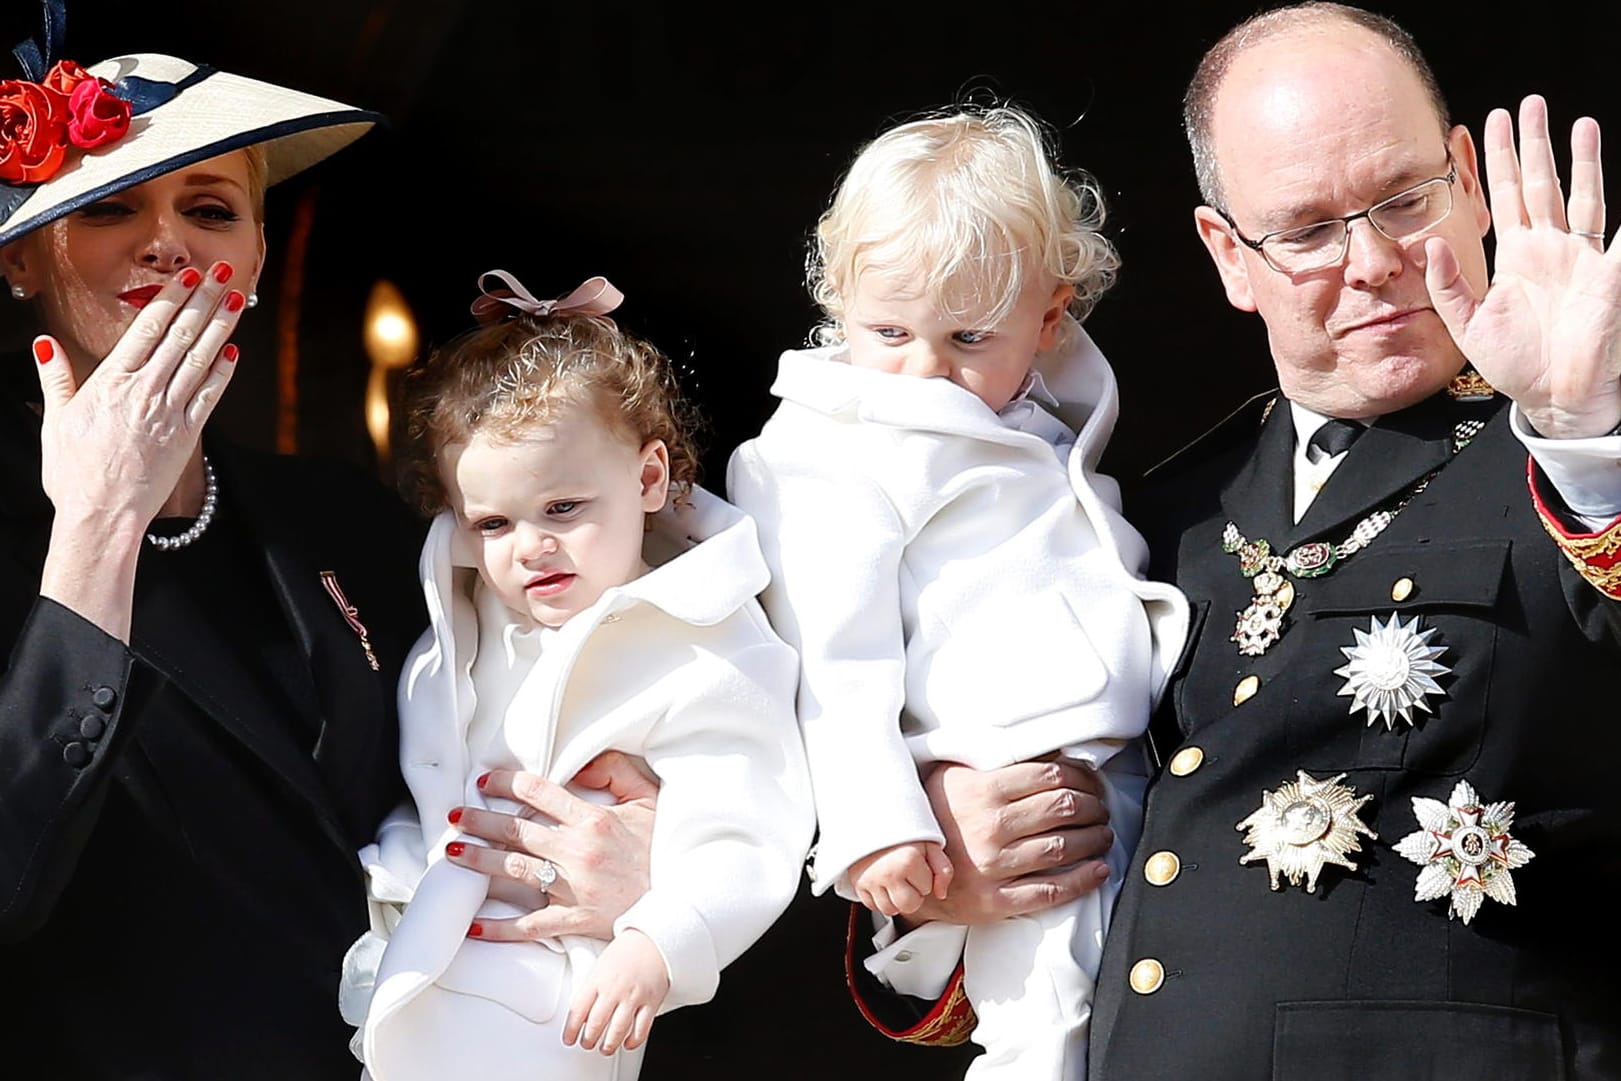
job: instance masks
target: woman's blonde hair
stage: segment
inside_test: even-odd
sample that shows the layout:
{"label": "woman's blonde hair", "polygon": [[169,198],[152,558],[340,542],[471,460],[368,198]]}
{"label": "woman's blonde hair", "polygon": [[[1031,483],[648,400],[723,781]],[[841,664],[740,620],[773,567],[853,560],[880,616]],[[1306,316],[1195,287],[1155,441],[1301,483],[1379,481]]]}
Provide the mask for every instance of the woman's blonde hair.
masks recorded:
{"label": "woman's blonde hair", "polygon": [[444,447],[469,441],[476,433],[519,440],[527,428],[548,423],[567,407],[588,404],[614,433],[638,448],[655,438],[663,441],[669,453],[672,497],[679,503],[697,480],[698,459],[693,440],[700,425],[696,412],[682,395],[669,360],[653,345],[621,330],[612,320],[601,316],[518,316],[472,330],[414,364],[404,375],[401,394],[407,440],[400,461],[401,490],[421,512],[432,515],[447,507],[447,494],[438,466]]}
{"label": "woman's blonde hair", "polygon": [[827,318],[815,336],[824,343],[842,340],[845,305],[860,272],[922,271],[913,281],[947,313],[989,328],[1006,319],[1029,283],[1044,275],[1075,288],[1068,310],[1079,322],[1112,283],[1120,261],[1112,244],[1100,233],[1105,214],[1100,190],[1088,174],[1055,168],[1043,130],[1034,118],[1016,107],[1002,105],[936,114],[895,127],[866,145],[854,160],[817,227],[807,269],[808,285]]}
{"label": "woman's blonde hair", "polygon": [[254,219],[258,224],[263,224],[265,218],[266,200],[266,192],[268,185],[268,166],[266,153],[263,144],[253,144],[244,148],[248,169],[248,192]]}

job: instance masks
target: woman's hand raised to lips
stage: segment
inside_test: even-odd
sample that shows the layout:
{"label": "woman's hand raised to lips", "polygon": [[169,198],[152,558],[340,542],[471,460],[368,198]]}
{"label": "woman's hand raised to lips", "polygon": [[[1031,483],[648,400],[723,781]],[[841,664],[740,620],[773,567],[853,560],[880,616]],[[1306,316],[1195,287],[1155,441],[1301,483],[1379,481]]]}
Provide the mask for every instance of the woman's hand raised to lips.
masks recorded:
{"label": "woman's hand raised to lips", "polygon": [[116,638],[128,641],[135,561],[147,526],[169,503],[176,514],[196,513],[202,501],[203,477],[197,450],[203,426],[222,396],[235,368],[236,346],[227,343],[245,306],[245,295],[229,286],[233,268],[221,261],[202,271],[188,267],[174,274],[134,318],[105,359],[70,357],[57,337],[36,337],[33,347],[43,394],[42,483],[55,508],[52,541],[41,579],[41,594],[75,611]]}
{"label": "woman's hand raised to lips", "polygon": [[[170,496],[234,370],[235,349],[227,344],[244,307],[244,295],[228,286],[233,270],[220,262],[204,272],[190,267],[179,272],[140,310],[108,356],[97,365],[92,358],[69,357],[55,337],[41,336],[33,343],[44,397],[43,476],[45,490],[60,514],[74,510],[119,528],[143,531]],[[76,373],[90,372],[81,382]]]}

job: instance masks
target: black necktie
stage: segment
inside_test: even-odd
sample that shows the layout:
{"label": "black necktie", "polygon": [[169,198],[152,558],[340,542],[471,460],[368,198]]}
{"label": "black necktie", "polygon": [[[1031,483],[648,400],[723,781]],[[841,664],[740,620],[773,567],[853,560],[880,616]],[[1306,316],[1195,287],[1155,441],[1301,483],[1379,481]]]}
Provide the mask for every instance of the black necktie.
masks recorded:
{"label": "black necktie", "polygon": [[1356,422],[1339,419],[1330,419],[1321,425],[1308,441],[1308,447],[1316,449],[1324,457],[1331,457],[1346,452],[1366,429],[1364,425]]}

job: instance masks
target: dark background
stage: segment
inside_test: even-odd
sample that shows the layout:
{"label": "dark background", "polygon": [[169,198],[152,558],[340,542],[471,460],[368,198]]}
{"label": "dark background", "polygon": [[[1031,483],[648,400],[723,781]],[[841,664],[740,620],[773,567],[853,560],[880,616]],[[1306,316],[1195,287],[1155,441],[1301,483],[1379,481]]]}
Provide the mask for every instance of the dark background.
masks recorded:
{"label": "dark background", "polygon": [[[919,110],[992,94],[1022,102],[1058,129],[1063,163],[1095,173],[1110,200],[1109,231],[1125,258],[1120,281],[1087,324],[1120,374],[1123,416],[1106,465],[1122,474],[1148,467],[1272,381],[1260,320],[1229,310],[1190,224],[1196,193],[1179,130],[1179,94],[1201,51],[1255,4],[1214,2],[1193,5],[1048,3],[740,5],[429,0],[173,0],[147,5],[70,0],[66,55],[87,63],[124,51],[163,51],[383,111],[393,123],[271,194],[263,305],[243,323],[241,368],[215,422],[248,444],[274,446],[278,397],[275,370],[289,223],[302,201],[314,211],[298,322],[297,450],[373,462],[360,411],[369,365],[360,340],[362,308],[373,282],[386,277],[404,292],[430,345],[463,329],[478,272],[506,267],[542,296],[558,295],[591,274],[606,274],[629,296],[619,318],[685,364],[689,387],[711,418],[705,474],[717,488],[727,452],[765,419],[776,354],[803,341],[816,316],[802,283],[805,241],[847,162],[863,141]],[[1621,131],[1612,55],[1621,21],[1610,5],[1404,3],[1379,6],[1411,29],[1429,53],[1457,118],[1478,133],[1488,109],[1534,90],[1547,94],[1557,130],[1585,111]],[[0,42],[31,33],[38,6],[30,0],[0,0]],[[0,322],[8,346],[33,332],[30,319],[15,309]]]}
{"label": "dark background", "polygon": [[[683,362],[690,389],[712,418],[705,472],[717,488],[731,447],[755,432],[772,407],[767,391],[779,351],[801,344],[817,316],[802,285],[805,239],[856,148],[893,122],[976,93],[1013,98],[1058,128],[1063,163],[1094,172],[1110,199],[1109,231],[1125,257],[1120,281],[1088,323],[1121,378],[1123,415],[1105,466],[1129,476],[1172,452],[1273,380],[1260,320],[1229,309],[1191,226],[1196,193],[1179,128],[1179,96],[1200,54],[1253,4],[1056,3],[719,5],[501,0],[164,0],[156,5],[70,0],[67,55],[87,64],[121,52],[162,51],[379,110],[393,123],[271,194],[263,301],[238,331],[244,359],[214,423],[249,445],[275,446],[278,410],[296,404],[297,450],[376,465],[360,412],[369,366],[361,338],[363,306],[374,281],[394,281],[412,306],[427,344],[464,330],[478,273],[496,266],[513,271],[540,296],[559,295],[593,273],[607,274],[629,297],[618,318]],[[660,1024],[647,1075],[662,1056],[733,1055],[780,1079],[960,1076],[960,1060],[905,1049],[863,1032],[845,1001],[839,959],[843,905],[799,905],[724,978],[715,1006]],[[1586,112],[1621,132],[1614,54],[1621,23],[1614,4],[1408,2],[1380,6],[1410,28],[1430,55],[1456,116],[1478,134],[1487,111],[1536,90],[1548,95],[1556,129]],[[294,308],[283,279],[293,226],[305,210],[315,215],[288,342],[277,333]],[[30,0],[0,0],[0,46],[33,32],[37,5]],[[24,356],[33,321],[15,305],[0,320],[0,356]],[[278,401],[277,354],[292,344],[300,361],[296,403]]]}

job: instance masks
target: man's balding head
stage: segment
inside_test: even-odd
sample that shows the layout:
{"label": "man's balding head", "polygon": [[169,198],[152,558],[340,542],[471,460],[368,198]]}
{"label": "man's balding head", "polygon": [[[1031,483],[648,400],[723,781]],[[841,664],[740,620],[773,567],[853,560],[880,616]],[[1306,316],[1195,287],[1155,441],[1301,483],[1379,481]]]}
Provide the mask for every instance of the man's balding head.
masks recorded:
{"label": "man's balding head", "polygon": [[1208,205],[1226,207],[1215,147],[1214,118],[1217,95],[1234,61],[1250,48],[1280,38],[1320,34],[1348,28],[1360,29],[1397,55],[1420,81],[1435,113],[1437,125],[1443,134],[1451,127],[1449,109],[1429,64],[1410,34],[1390,19],[1358,8],[1331,2],[1308,2],[1261,12],[1228,31],[1203,57],[1184,96],[1184,128],[1192,153],[1201,196]]}
{"label": "man's balding head", "polygon": [[[1425,280],[1425,244],[1433,237],[1447,242],[1477,296],[1487,288],[1483,236],[1490,223],[1473,142],[1466,128],[1444,126],[1428,69],[1400,28],[1351,9],[1322,4],[1282,9],[1246,23],[1223,40],[1200,71],[1210,85],[1194,109],[1215,187],[1193,218],[1233,306],[1262,316],[1282,389],[1291,400],[1327,415],[1365,419],[1406,407],[1437,392],[1465,362],[1434,309]],[[1344,243],[1337,260],[1302,271],[1280,272],[1258,249],[1270,236],[1318,228]],[[1441,219],[1396,238],[1380,231],[1367,212],[1423,185],[1425,200],[1445,201]],[[1406,43],[1405,49],[1391,46],[1393,33]]]}

